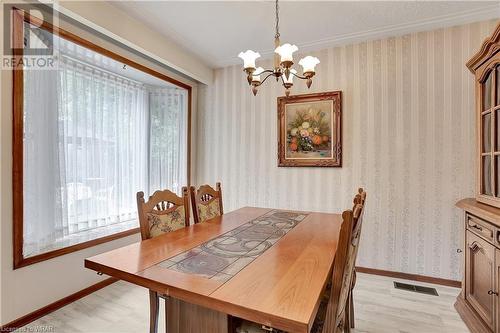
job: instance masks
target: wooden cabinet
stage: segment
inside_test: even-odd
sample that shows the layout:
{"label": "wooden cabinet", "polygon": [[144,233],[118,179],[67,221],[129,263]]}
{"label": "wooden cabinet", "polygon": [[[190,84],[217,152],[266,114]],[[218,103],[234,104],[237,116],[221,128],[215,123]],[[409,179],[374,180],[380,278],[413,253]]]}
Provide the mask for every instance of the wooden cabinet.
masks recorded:
{"label": "wooden cabinet", "polygon": [[457,206],[465,211],[464,231],[464,273],[461,293],[457,298],[455,307],[472,333],[500,333],[500,170],[500,24],[498,24],[492,35],[484,41],[480,49],[469,61],[466,65],[474,75],[476,99],[475,110],[477,130],[477,185],[476,198],[464,199],[458,202]]}

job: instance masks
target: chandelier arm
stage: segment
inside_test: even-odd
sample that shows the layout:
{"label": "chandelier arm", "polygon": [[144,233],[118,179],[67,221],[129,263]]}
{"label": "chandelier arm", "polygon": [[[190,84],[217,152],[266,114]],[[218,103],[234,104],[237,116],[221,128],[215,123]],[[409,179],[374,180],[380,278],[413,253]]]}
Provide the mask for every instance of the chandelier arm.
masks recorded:
{"label": "chandelier arm", "polygon": [[272,72],[266,76],[261,82],[260,85],[262,85],[270,76],[274,76],[273,71],[269,70],[265,71],[268,72]]}
{"label": "chandelier arm", "polygon": [[304,80],[308,79],[307,77],[298,75],[292,72],[289,73],[300,79]]}
{"label": "chandelier arm", "polygon": [[[270,69],[266,69],[268,70],[265,70],[261,72],[258,74],[256,75],[260,75],[266,73],[274,73],[274,71]],[[253,75],[255,75],[254,73]]]}

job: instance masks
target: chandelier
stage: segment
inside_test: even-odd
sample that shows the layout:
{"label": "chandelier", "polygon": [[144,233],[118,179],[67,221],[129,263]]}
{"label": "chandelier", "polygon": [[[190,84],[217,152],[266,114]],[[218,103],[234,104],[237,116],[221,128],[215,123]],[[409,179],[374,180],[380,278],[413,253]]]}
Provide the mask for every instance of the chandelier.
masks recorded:
{"label": "chandelier", "polygon": [[[309,89],[312,83],[312,78],[315,74],[315,66],[320,63],[319,59],[315,57],[309,56],[300,59],[299,64],[303,69],[303,75],[298,75],[296,70],[292,68],[293,64],[293,53],[299,49],[296,45],[286,44],[280,45],[279,20],[279,9],[278,0],[276,0],[276,24],[275,43],[274,68],[265,70],[261,67],[256,67],[256,59],[260,57],[260,53],[250,50],[239,53],[238,57],[242,59],[244,63],[244,71],[247,75],[248,84],[252,87],[253,96],[257,94],[259,86],[263,84],[269,77],[273,76],[278,83],[280,79],[285,89],[286,96],[290,95],[290,89],[293,85],[293,76],[305,81]],[[263,74],[266,76],[261,80]]]}

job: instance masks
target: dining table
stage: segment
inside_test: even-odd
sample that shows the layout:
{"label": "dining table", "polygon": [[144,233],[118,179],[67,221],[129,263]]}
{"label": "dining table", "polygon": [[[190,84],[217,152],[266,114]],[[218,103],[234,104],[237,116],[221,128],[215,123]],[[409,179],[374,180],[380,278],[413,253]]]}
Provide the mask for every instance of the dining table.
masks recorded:
{"label": "dining table", "polygon": [[268,328],[287,332],[310,333],[325,288],[330,279],[343,217],[339,214],[266,208],[243,207],[216,217],[208,221],[196,224],[146,240],[138,242],[85,259],[84,267],[157,292],[167,298],[166,315],[168,332],[236,332],[234,327],[244,320],[253,322]]}

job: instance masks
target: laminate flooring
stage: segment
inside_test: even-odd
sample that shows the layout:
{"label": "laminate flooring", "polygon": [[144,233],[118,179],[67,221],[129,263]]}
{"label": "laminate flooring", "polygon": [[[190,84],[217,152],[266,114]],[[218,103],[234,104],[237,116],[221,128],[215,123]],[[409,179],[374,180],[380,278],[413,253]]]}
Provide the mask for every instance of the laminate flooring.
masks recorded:
{"label": "laminate flooring", "polygon": [[[358,273],[357,283],[354,293],[356,328],[351,332],[356,333],[470,333],[453,307],[456,297],[459,293],[460,289],[410,281]],[[148,333],[149,317],[149,308],[148,290],[125,282],[120,281],[98,291],[41,318],[18,330],[17,332],[92,333]],[[433,287],[437,289],[439,296],[433,296],[395,289],[392,281],[398,281]],[[160,323],[159,332],[164,332],[164,314],[163,306],[160,310]]]}

